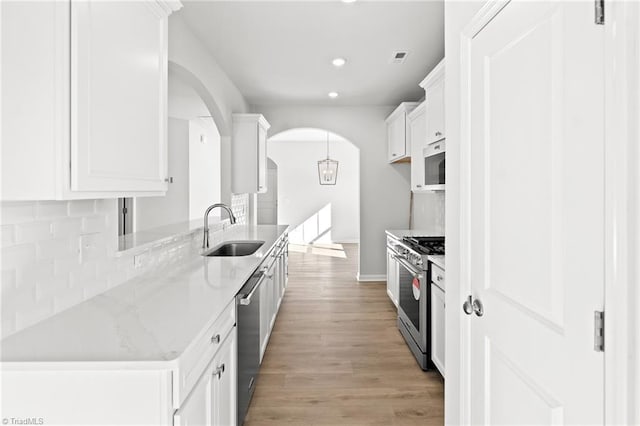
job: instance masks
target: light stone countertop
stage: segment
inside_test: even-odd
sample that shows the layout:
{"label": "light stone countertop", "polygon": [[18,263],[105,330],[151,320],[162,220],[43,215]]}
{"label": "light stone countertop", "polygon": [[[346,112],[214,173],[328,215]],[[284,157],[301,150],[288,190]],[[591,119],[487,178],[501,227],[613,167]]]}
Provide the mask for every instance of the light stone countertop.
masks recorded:
{"label": "light stone countertop", "polygon": [[67,364],[67,368],[76,368],[76,362],[104,368],[128,368],[154,366],[176,360],[193,340],[215,321],[258,267],[278,239],[289,229],[286,225],[264,225],[252,226],[238,225],[221,232],[222,241],[245,240],[261,240],[266,241],[254,255],[241,257],[203,257],[195,248],[182,264],[167,266],[135,278],[123,284],[4,339],[0,344],[2,367],[10,369],[30,367],[49,368],[53,364]]}

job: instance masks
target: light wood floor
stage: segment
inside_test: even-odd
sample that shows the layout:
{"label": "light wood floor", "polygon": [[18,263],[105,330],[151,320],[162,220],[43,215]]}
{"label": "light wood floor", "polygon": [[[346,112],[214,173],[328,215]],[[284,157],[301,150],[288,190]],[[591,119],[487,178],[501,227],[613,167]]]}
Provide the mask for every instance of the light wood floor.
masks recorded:
{"label": "light wood floor", "polygon": [[255,393],[245,422],[246,426],[269,425],[443,425],[443,381],[437,373],[421,371],[397,329],[395,308],[387,297],[385,283],[358,283],[355,279],[357,268],[357,245],[344,245],[344,252],[338,248],[316,249],[307,248],[307,253],[294,252],[306,248],[290,246],[289,284],[265,354]]}

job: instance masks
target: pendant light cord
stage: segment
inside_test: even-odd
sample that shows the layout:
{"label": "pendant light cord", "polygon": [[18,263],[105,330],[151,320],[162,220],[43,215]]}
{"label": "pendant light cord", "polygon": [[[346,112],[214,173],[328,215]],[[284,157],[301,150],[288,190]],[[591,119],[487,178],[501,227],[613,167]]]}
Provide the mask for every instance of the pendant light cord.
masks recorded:
{"label": "pendant light cord", "polygon": [[329,153],[329,132],[327,132],[327,160],[331,159],[330,158]]}

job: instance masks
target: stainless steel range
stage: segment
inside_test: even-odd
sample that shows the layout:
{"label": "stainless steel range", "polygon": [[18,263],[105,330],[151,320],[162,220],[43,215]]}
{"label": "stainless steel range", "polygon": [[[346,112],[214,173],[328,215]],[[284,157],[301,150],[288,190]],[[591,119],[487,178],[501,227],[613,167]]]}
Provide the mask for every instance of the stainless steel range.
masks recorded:
{"label": "stainless steel range", "polygon": [[427,236],[423,237],[406,237],[401,241],[393,238],[389,241],[388,246],[399,266],[398,328],[422,369],[426,370],[434,367],[431,361],[431,350],[430,299],[430,275],[428,255],[444,255],[444,237],[438,236]]}

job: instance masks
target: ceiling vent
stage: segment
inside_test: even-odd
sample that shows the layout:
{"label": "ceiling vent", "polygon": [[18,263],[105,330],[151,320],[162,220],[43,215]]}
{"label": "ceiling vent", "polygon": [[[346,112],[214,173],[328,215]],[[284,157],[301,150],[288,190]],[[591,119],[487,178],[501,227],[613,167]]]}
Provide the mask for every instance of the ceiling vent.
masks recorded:
{"label": "ceiling vent", "polygon": [[397,51],[393,53],[393,54],[390,61],[392,63],[400,64],[404,63],[409,53],[408,51]]}

